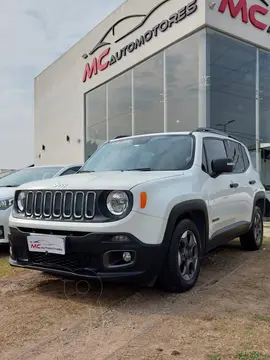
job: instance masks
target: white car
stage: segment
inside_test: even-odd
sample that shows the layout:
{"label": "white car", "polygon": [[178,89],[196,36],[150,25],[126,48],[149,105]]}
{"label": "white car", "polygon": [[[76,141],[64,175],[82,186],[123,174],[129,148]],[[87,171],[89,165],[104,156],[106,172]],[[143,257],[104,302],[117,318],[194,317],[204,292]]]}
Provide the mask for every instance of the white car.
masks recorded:
{"label": "white car", "polygon": [[246,250],[259,250],[263,241],[263,215],[265,200],[265,191],[258,174],[254,169],[247,149],[244,145],[224,134],[210,129],[204,128],[191,132],[154,134],[114,139],[101,146],[84,165],[78,174],[24,185],[16,191],[13,209],[10,219],[10,265],[44,271],[55,275],[105,281],[135,281],[143,285],[152,285],[157,281],[166,291],[181,292],[191,289],[196,282],[200,271],[201,261],[205,253],[219,245],[238,237]]}
{"label": "white car", "polygon": [[82,165],[54,165],[50,166],[40,166],[25,168],[11,173],[0,178],[0,244],[8,243],[8,223],[13,201],[14,194],[17,187],[25,183],[32,181],[41,180],[47,178],[55,177],[65,175],[76,173],[80,169]]}

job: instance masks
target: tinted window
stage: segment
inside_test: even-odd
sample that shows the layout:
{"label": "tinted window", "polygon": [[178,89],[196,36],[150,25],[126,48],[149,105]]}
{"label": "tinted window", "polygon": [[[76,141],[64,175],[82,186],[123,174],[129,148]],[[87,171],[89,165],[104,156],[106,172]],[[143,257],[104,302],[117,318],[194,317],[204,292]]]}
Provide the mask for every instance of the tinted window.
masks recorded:
{"label": "tinted window", "polygon": [[245,148],[241,145],[242,152],[244,161],[245,169],[247,169],[249,167],[250,163],[249,159],[246,152]]}
{"label": "tinted window", "polygon": [[204,144],[206,153],[208,168],[212,170],[212,160],[222,158],[227,158],[227,155],[225,147],[224,142],[223,140],[206,138],[205,140],[204,138]]}
{"label": "tinted window", "polygon": [[[256,83],[256,48],[247,44],[209,29],[207,31],[208,37],[209,61],[209,81],[210,85],[209,89],[210,99],[210,127],[225,131],[230,134],[236,137],[249,148],[254,146],[256,142],[255,137],[255,123],[256,113],[255,109]],[[269,84],[269,80],[265,76],[265,71],[263,71],[260,77],[260,84],[265,77],[264,84]],[[264,116],[268,122],[269,117],[269,113],[267,109],[265,112],[260,111],[260,117]],[[266,97],[264,104],[269,102]],[[231,2],[237,3],[238,1]]]}
{"label": "tinted window", "polygon": [[[164,91],[163,66],[163,53],[160,53],[134,68],[134,101],[135,123],[135,134],[144,134],[164,131],[164,106],[162,101],[163,99],[162,95]],[[126,132],[126,129],[122,130]]]}
{"label": "tinted window", "polygon": [[234,171],[236,173],[244,172],[245,170],[245,166],[244,161],[241,150],[241,146],[240,144],[233,141],[226,141],[226,145],[228,157],[232,159],[235,164]]}

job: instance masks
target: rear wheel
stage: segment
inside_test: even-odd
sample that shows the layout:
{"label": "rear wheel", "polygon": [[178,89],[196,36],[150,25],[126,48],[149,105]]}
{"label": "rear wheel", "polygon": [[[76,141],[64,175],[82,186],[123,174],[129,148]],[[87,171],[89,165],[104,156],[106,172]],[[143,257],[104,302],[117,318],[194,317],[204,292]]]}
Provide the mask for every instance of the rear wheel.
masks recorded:
{"label": "rear wheel", "polygon": [[201,259],[201,242],[198,230],[195,224],[190,219],[184,219],[175,227],[165,265],[158,282],[165,291],[182,293],[192,288],[195,284],[199,275]]}
{"label": "rear wheel", "polygon": [[249,231],[245,234],[240,237],[240,241],[242,246],[245,250],[254,251],[258,250],[261,248],[263,241],[263,217],[262,212],[260,208],[256,206],[254,212],[254,217],[252,225]]}

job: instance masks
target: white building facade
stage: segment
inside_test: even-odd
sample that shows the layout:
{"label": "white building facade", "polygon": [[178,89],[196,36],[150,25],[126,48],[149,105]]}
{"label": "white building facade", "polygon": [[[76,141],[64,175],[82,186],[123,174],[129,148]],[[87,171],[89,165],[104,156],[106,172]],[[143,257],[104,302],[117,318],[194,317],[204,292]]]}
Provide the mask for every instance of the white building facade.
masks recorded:
{"label": "white building facade", "polygon": [[249,147],[254,162],[261,174],[263,183],[270,186],[270,100],[270,8],[266,0],[128,0],[35,79],[35,161],[37,165],[44,164],[84,162],[100,144],[119,135],[143,134],[156,132],[193,130],[200,126],[206,126],[229,132]]}

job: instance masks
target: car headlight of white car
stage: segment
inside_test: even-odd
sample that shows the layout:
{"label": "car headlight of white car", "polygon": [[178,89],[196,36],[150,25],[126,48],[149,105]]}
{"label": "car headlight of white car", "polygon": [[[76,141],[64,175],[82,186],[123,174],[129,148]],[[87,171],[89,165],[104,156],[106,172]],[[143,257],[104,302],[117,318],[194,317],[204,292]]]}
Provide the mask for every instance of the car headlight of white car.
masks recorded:
{"label": "car headlight of white car", "polygon": [[12,206],[13,204],[13,198],[9,199],[0,200],[0,210],[5,210]]}
{"label": "car headlight of white car", "polygon": [[16,205],[18,212],[23,212],[25,210],[26,202],[26,196],[25,192],[21,191],[23,192],[19,192],[19,194],[17,194],[16,199]]}
{"label": "car headlight of white car", "polygon": [[123,216],[127,211],[129,207],[129,198],[126,192],[124,191],[111,191],[108,195],[106,201],[106,205],[108,210],[112,215],[117,216]]}

